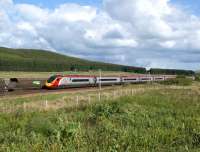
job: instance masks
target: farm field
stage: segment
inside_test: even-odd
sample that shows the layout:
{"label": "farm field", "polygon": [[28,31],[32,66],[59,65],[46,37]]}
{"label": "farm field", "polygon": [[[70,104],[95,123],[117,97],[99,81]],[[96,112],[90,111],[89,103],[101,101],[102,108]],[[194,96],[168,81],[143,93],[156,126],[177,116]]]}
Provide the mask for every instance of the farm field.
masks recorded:
{"label": "farm field", "polygon": [[[93,75],[99,75],[99,71],[83,72],[73,72],[69,71],[63,72],[17,72],[13,71],[9,72],[5,71],[4,73],[4,71],[0,71],[0,78],[15,78],[13,77],[20,78],[47,78],[52,75],[55,74],[72,74]],[[118,72],[106,71],[102,71],[102,75],[104,76],[109,75],[117,75],[115,76],[124,75],[130,75],[135,73],[123,72]]]}
{"label": "farm field", "polygon": [[[32,96],[28,96],[12,98],[4,98],[0,99],[1,107],[0,120],[0,151],[91,151],[153,151],[178,151],[182,152],[187,151],[192,151],[196,152],[200,150],[200,84],[196,82],[189,86],[167,86],[156,84],[145,84],[106,88],[101,91],[102,99],[98,100],[98,91],[73,92],[65,93]],[[90,95],[90,102],[86,99],[80,100],[86,96]],[[78,103],[76,103],[78,95],[79,98]],[[114,90],[117,93],[113,94]]]}

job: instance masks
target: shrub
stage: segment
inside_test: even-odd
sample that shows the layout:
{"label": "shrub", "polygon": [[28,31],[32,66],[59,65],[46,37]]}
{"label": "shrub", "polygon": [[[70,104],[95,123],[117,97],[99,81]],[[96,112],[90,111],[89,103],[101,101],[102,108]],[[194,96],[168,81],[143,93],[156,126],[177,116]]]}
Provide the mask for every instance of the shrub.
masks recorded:
{"label": "shrub", "polygon": [[102,116],[109,117],[113,114],[118,113],[120,113],[120,109],[119,104],[114,102],[115,103],[101,105],[97,105],[93,110],[94,115],[98,117],[98,116]]}
{"label": "shrub", "polygon": [[185,79],[187,77],[184,75],[178,75],[177,78],[180,78]]}
{"label": "shrub", "polygon": [[187,86],[191,85],[193,81],[191,79],[178,77],[175,79],[171,79],[161,82],[160,83],[164,85],[174,85]]}
{"label": "shrub", "polygon": [[32,132],[41,134],[48,137],[49,136],[53,135],[53,133],[54,135],[57,127],[57,125],[51,121],[48,117],[41,116],[37,116],[33,118],[28,122],[28,124],[26,126],[26,130],[27,134],[33,133]]}
{"label": "shrub", "polygon": [[200,75],[195,75],[195,81],[199,81],[200,83]]}

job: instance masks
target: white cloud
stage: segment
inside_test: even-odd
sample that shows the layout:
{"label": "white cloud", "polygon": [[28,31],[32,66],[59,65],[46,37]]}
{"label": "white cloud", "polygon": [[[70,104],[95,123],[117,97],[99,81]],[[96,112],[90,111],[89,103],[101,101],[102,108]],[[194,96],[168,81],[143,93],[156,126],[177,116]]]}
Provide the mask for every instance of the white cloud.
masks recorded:
{"label": "white cloud", "polygon": [[16,11],[22,21],[23,20],[29,21],[33,23],[35,22],[33,21],[38,22],[46,22],[47,19],[48,21],[49,13],[48,15],[48,11],[47,9],[43,9],[39,7],[33,5],[27,4],[19,4],[15,5],[15,7]]}
{"label": "white cloud", "polygon": [[104,5],[106,9],[106,10],[113,18],[130,23],[132,26],[132,30],[133,32],[138,34],[142,37],[146,37],[150,36],[155,37],[169,37],[172,33],[172,29],[169,25],[168,23],[163,20],[164,17],[171,14],[173,8],[169,7],[167,4],[168,0],[128,0],[124,1],[118,0],[104,0]]}
{"label": "white cloud", "polygon": [[11,0],[1,0],[0,3],[0,8],[5,8],[10,7],[13,3],[13,1]]}
{"label": "white cloud", "polygon": [[54,9],[42,8],[38,6],[27,4],[16,4],[11,0],[0,0],[0,46],[15,47],[37,48],[54,50],[67,54],[90,59],[137,66],[171,68],[182,68],[197,69],[200,65],[200,59],[196,57],[200,55],[200,17],[196,15],[185,12],[178,8],[169,0],[103,0],[103,6],[101,9],[93,6],[83,6],[71,3],[66,3],[61,5]]}
{"label": "white cloud", "polygon": [[87,6],[81,6],[77,4],[64,4],[55,9],[52,15],[54,17],[57,19],[58,19],[71,22],[81,21],[85,21],[88,22],[95,18],[96,14],[96,8],[94,8]]}
{"label": "white cloud", "polygon": [[175,46],[176,42],[172,40],[170,41],[161,42],[160,45],[165,48],[173,48]]}

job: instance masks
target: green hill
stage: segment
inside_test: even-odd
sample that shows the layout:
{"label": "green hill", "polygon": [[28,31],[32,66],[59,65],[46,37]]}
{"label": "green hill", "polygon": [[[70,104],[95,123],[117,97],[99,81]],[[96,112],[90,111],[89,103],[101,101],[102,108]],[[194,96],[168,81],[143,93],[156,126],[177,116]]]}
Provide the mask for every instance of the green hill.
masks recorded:
{"label": "green hill", "polygon": [[146,72],[145,68],[136,67],[120,65],[106,63],[90,61],[73,57],[71,57],[63,55],[49,51],[40,50],[24,49],[13,49],[0,47],[0,71],[51,71],[58,71],[56,72],[63,71],[72,71],[76,70],[81,71],[96,70],[101,69],[105,71],[122,71],[127,72],[144,73]]}

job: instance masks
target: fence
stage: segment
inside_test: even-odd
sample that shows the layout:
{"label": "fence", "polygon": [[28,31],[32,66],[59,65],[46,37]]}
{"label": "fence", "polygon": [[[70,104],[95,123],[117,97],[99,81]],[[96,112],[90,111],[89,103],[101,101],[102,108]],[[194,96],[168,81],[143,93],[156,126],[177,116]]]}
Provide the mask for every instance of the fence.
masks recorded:
{"label": "fence", "polygon": [[0,95],[3,95],[5,91],[6,83],[5,85],[5,80],[4,79],[0,79]]}
{"label": "fence", "polygon": [[87,106],[93,103],[103,102],[110,101],[126,96],[133,96],[139,93],[142,93],[148,90],[156,89],[160,89],[159,88],[158,86],[152,86],[154,87],[138,88],[125,88],[114,90],[102,90],[101,92],[95,91],[97,92],[91,91],[86,93],[82,93],[67,95],[52,101],[53,100],[47,100],[28,102],[20,103],[20,104],[13,101],[12,103],[10,102],[1,102],[0,105],[0,112],[5,113],[10,113],[20,111],[28,112],[35,111],[54,110],[60,109],[63,108],[79,108],[85,106]]}

